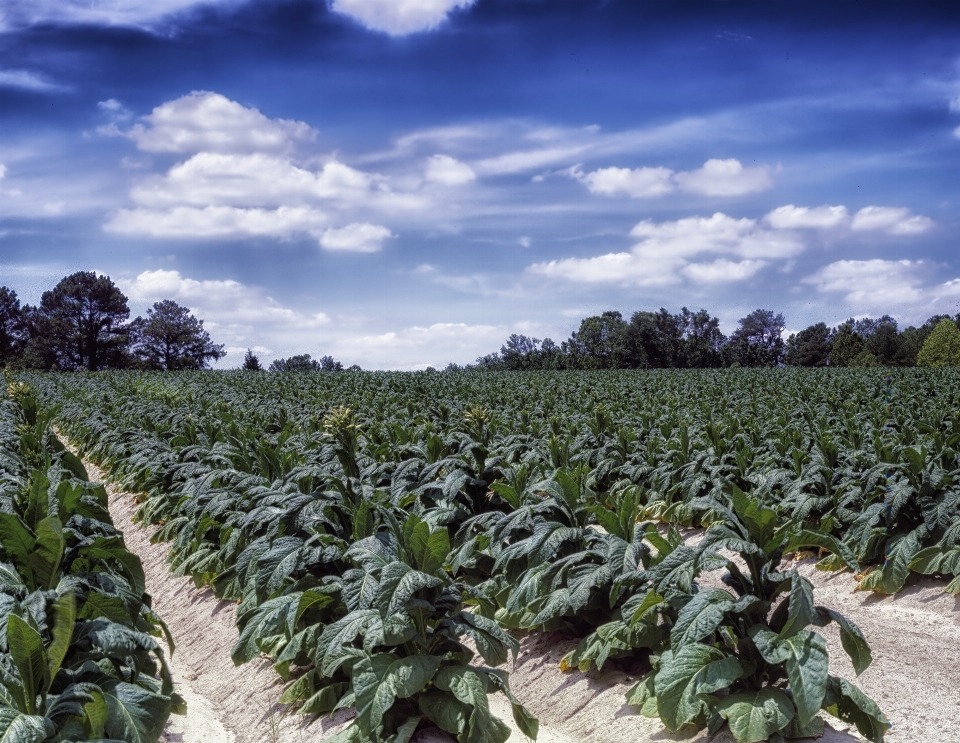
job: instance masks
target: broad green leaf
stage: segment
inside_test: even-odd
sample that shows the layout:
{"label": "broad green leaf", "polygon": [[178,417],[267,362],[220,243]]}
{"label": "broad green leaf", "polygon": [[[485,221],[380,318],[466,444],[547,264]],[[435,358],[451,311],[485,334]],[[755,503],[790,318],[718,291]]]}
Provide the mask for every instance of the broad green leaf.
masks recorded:
{"label": "broad green leaf", "polygon": [[420,709],[426,717],[444,731],[458,736],[466,731],[472,710],[469,706],[457,700],[451,692],[431,691],[419,696],[418,701]]}
{"label": "broad green leaf", "polygon": [[890,723],[873,700],[868,697],[854,685],[844,679],[830,676],[828,686],[828,691],[822,707],[830,714],[856,726],[861,735],[874,743],[883,743],[884,734],[890,729]]}
{"label": "broad green leaf", "polygon": [[381,573],[381,583],[380,592],[377,598],[377,605],[382,614],[389,615],[403,609],[414,594],[421,589],[439,586],[442,582],[439,578],[416,570],[398,560],[384,567]]}
{"label": "broad green leaf", "polygon": [[23,569],[28,572],[24,577],[31,583],[33,579],[32,571],[29,567],[29,558],[35,548],[35,539],[16,515],[0,511],[0,541],[7,556],[11,558]]}
{"label": "broad green leaf", "polygon": [[0,707],[0,743],[43,743],[55,734],[56,730],[52,721],[45,717],[27,714],[9,707]]}
{"label": "broad green leaf", "polygon": [[823,627],[831,620],[836,622],[839,626],[842,646],[852,661],[856,674],[859,675],[868,668],[872,661],[872,653],[864,635],[858,626],[853,622],[837,612],[823,607],[818,607],[818,611],[822,618],[818,625]]}
{"label": "broad green leaf", "polygon": [[[299,712],[303,714],[325,714],[334,710],[338,702],[350,686],[346,683],[334,683],[328,685],[316,692],[304,701],[303,705],[300,707]],[[282,696],[280,702],[285,703]]]}
{"label": "broad green leaf", "polygon": [[654,687],[661,719],[670,730],[677,731],[684,725],[706,718],[708,709],[705,696],[728,687],[743,675],[743,669],[737,657],[726,655],[717,648],[702,644],[686,645],[677,652],[667,651],[661,655],[661,666],[655,678]]}
{"label": "broad green leaf", "polygon": [[727,720],[732,733],[739,743],[756,743],[767,740],[772,734],[784,730],[794,717],[794,708],[789,697],[780,689],[767,687],[757,691],[735,693],[724,698],[716,706],[716,711]]}
{"label": "broad green leaf", "polygon": [[781,639],[789,638],[801,631],[812,623],[817,617],[817,609],[814,603],[813,590],[813,585],[808,579],[800,575],[795,571],[790,571],[791,583],[790,595],[784,600],[789,602],[786,621],[778,636]]}
{"label": "broad green leaf", "polygon": [[765,626],[758,624],[750,628],[749,633],[764,660],[772,664],[784,664],[797,712],[799,723],[805,725],[816,716],[823,702],[828,683],[828,657],[825,639],[817,633],[806,630],[782,640]]}
{"label": "broad green leaf", "polygon": [[441,528],[430,533],[428,524],[423,524],[422,528],[418,527],[413,533],[410,547],[411,555],[415,564],[421,572],[431,575],[442,568],[450,549],[449,537],[446,528]]}
{"label": "broad green leaf", "polygon": [[385,743],[407,743],[413,735],[417,728],[423,716],[412,716],[397,728],[396,734],[387,739]]}
{"label": "broad green leaf", "polygon": [[105,726],[105,733],[108,737],[130,743],[157,743],[170,712],[170,701],[166,698],[130,683],[119,681],[101,685],[108,710]]}
{"label": "broad green leaf", "polygon": [[10,614],[7,621],[7,641],[11,657],[19,673],[24,690],[27,712],[32,715],[36,710],[35,697],[47,688],[48,660],[40,634],[17,615]]}
{"label": "broad green leaf", "polygon": [[41,519],[37,526],[34,549],[29,558],[29,562],[38,588],[47,589],[54,587],[59,580],[59,568],[63,553],[64,547],[63,527],[58,517],[52,516]]}
{"label": "broad green leaf", "polygon": [[816,547],[826,549],[847,568],[857,572],[861,569],[852,550],[844,543],[831,535],[804,529],[798,533],[791,536],[784,550],[786,552],[795,552],[807,547]]}
{"label": "broad green leaf", "polygon": [[725,613],[733,608],[735,599],[729,592],[718,589],[706,589],[696,594],[680,611],[676,622],[671,632],[671,649],[676,651],[687,645],[698,642],[715,631],[722,621]]}
{"label": "broad green leaf", "polygon": [[356,696],[357,720],[363,730],[369,734],[380,726],[383,716],[397,698],[407,698],[424,689],[439,667],[441,658],[434,656],[414,656],[398,659],[390,653],[364,657],[354,666],[352,684]]}
{"label": "broad green leaf", "polygon": [[47,656],[47,681],[43,692],[47,693],[66,656],[73,634],[74,626],[76,619],[76,604],[73,595],[69,594],[58,598],[53,607],[53,621],[50,629],[52,636],[52,641],[46,650]]}

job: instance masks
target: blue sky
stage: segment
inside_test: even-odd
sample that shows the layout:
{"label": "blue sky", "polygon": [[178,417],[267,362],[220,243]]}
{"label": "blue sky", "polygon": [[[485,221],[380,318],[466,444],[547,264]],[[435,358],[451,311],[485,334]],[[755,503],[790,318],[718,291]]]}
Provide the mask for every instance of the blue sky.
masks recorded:
{"label": "blue sky", "polygon": [[634,0],[93,0],[5,0],[0,9],[0,281],[32,304],[63,275],[81,269],[106,273],[125,290],[135,314],[166,297],[191,307],[230,354],[221,365],[236,366],[249,346],[265,361],[295,353],[328,354],[366,368],[410,369],[466,362],[497,348],[511,332],[564,340],[583,316],[609,309],[708,308],[730,332],[740,317],[760,306],[783,312],[792,331],[814,322],[890,312],[905,325],[960,308],[960,262],[954,249],[960,201],[960,12],[947,3],[645,2]]}

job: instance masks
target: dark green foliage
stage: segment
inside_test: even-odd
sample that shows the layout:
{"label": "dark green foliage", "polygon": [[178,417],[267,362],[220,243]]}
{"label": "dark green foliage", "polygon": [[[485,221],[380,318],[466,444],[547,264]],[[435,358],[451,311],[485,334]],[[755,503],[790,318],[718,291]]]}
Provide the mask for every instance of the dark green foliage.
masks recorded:
{"label": "dark green foliage", "polygon": [[122,538],[110,522],[103,486],[89,484],[79,459],[65,450],[49,429],[51,417],[43,413],[26,385],[10,384],[10,397],[0,402],[0,471],[3,475],[0,499],[0,625],[5,628],[0,637],[0,728],[4,740],[21,742],[103,740],[149,743],[158,741],[170,712],[184,712],[184,704],[173,691],[173,683],[157,638],[167,631],[161,620],[151,611],[140,560],[124,548]]}
{"label": "dark green foliage", "polygon": [[787,342],[784,357],[784,363],[793,366],[805,366],[810,367],[827,366],[830,362],[833,344],[831,330],[823,323],[817,323],[795,334],[791,334]]}
{"label": "dark green foliage", "polygon": [[147,312],[147,318],[137,318],[131,323],[130,330],[133,354],[143,361],[147,368],[171,371],[206,368],[209,361],[215,361],[225,356],[223,345],[213,345],[208,332],[203,328],[203,322],[192,315],[189,309],[169,300],[164,300],[154,304]]}

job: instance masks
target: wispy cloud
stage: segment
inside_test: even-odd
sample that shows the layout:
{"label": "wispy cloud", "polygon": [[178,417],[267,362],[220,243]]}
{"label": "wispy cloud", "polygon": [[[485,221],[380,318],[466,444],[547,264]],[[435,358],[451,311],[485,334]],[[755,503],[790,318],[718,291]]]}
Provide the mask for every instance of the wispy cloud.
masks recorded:
{"label": "wispy cloud", "polygon": [[57,92],[66,89],[62,86],[52,81],[44,74],[24,69],[0,69],[0,88],[14,88],[45,93]]}

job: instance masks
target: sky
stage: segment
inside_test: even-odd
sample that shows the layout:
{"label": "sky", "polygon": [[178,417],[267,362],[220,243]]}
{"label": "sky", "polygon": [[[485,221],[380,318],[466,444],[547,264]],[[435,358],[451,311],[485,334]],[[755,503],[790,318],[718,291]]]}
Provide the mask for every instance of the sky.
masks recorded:
{"label": "sky", "polygon": [[591,313],[705,307],[729,334],[745,314],[760,307],[784,313],[789,333],[816,322],[890,313],[904,326],[960,309],[960,257],[955,248],[960,216],[960,6],[953,3],[627,0],[4,0],[0,5],[0,282],[32,305],[62,277],[80,269],[109,275],[129,298],[132,316],[167,298],[189,307],[228,353],[218,366],[238,366],[249,347],[263,363],[303,352],[373,369],[417,369],[467,363],[498,348],[512,332],[561,342]]}

